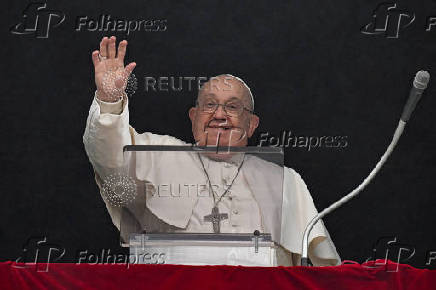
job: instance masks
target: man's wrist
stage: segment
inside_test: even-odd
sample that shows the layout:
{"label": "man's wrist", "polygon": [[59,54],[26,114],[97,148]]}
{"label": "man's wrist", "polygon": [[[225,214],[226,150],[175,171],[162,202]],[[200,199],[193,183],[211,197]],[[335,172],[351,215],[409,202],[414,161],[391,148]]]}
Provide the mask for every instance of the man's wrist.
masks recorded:
{"label": "man's wrist", "polygon": [[123,99],[123,95],[119,96],[118,98],[115,96],[111,96],[111,98],[108,97],[103,93],[99,90],[97,88],[95,95],[97,99],[103,102],[108,103],[115,103]]}
{"label": "man's wrist", "polygon": [[117,101],[115,102],[110,102],[102,101],[102,100],[98,98],[98,91],[96,91],[94,96],[96,100],[96,101],[99,105],[101,114],[109,113],[110,114],[121,114],[124,108],[126,98],[125,97],[127,96],[124,96]]}

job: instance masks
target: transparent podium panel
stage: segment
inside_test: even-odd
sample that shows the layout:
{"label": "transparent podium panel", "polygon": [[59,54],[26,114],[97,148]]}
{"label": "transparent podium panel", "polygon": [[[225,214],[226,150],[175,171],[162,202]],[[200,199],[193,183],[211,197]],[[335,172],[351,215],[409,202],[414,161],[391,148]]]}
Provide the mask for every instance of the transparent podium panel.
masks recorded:
{"label": "transparent podium panel", "polygon": [[130,258],[131,262],[141,264],[165,264],[206,265],[233,265],[256,266],[273,266],[277,265],[275,252],[276,248],[269,235],[229,234],[203,234],[175,233],[173,234],[132,234],[130,238]]}
{"label": "transparent podium panel", "polygon": [[102,193],[109,204],[113,205],[120,214],[120,236],[122,245],[131,247],[131,254],[150,253],[157,253],[166,257],[165,262],[176,264],[215,264],[272,265],[274,244],[280,242],[283,186],[283,152],[281,148],[243,147],[150,146],[141,145],[124,146],[124,164],[106,177]]}

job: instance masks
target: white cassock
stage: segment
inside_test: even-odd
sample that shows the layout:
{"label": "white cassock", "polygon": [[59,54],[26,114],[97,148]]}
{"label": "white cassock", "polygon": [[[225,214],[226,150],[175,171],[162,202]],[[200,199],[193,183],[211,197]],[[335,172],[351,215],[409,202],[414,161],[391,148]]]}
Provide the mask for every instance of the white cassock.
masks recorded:
{"label": "white cassock", "polygon": [[[186,198],[162,198],[162,188],[156,195],[156,185],[176,183],[181,184],[191,181],[191,184],[208,184],[204,171],[206,170],[218,196],[222,195],[235,176],[237,176],[230,190],[218,204],[219,213],[228,213],[228,218],[220,222],[221,233],[251,233],[259,228],[261,232],[271,233],[273,238],[279,237],[281,248],[277,252],[277,259],[280,265],[298,265],[302,250],[302,240],[304,230],[308,222],[318,213],[306,185],[299,174],[290,168],[284,167],[282,194],[275,197],[264,193],[269,191],[264,186],[276,186],[267,180],[274,180],[273,175],[280,167],[253,156],[246,157],[238,175],[238,162],[219,162],[203,157],[204,170],[200,162],[188,154],[178,156],[166,156],[167,160],[159,160],[158,164],[155,158],[149,158],[136,163],[137,178],[146,182],[152,190],[145,191],[144,206],[164,224],[189,232],[212,232],[211,222],[205,222],[204,217],[210,213],[214,203],[212,196],[207,192],[196,192],[196,194],[181,194],[178,188],[179,195]],[[126,98],[115,103],[103,102],[94,97],[90,110],[83,139],[86,151],[96,173],[97,184],[101,186],[99,176],[104,176],[113,169],[119,168],[124,164],[123,147],[127,145],[189,145],[184,142],[171,136],[148,133],[138,134],[129,124],[128,102]],[[340,258],[324,224],[320,221],[313,229],[309,238],[309,257],[314,265],[340,265]],[[109,213],[115,226],[120,229],[121,209],[113,206],[104,199]],[[146,224],[150,214],[142,219]],[[136,212],[137,217],[146,213]],[[173,180],[168,180],[170,175]],[[262,186],[258,181],[262,180]]]}

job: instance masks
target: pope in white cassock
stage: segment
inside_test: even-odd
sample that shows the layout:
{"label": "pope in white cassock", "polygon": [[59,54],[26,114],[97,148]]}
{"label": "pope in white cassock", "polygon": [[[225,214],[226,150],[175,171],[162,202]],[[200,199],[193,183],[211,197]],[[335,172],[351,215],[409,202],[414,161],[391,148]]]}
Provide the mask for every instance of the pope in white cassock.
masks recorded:
{"label": "pope in white cassock", "polygon": [[[136,164],[136,177],[149,186],[144,197],[142,195],[145,211],[133,213],[142,220],[156,220],[164,227],[171,228],[175,231],[200,232],[249,233],[259,229],[280,238],[280,246],[277,252],[277,259],[281,265],[299,265],[304,229],[317,212],[307,187],[299,174],[292,169],[285,166],[280,185],[280,194],[275,197],[268,195],[272,188],[265,189],[265,186],[277,187],[272,176],[280,170],[279,166],[252,156],[245,157],[237,154],[225,160],[218,156],[195,155],[177,155],[176,159],[169,155],[158,160],[145,153],[141,162]],[[127,44],[126,40],[121,41],[117,50],[115,36],[110,38],[104,37],[100,43],[100,50],[92,52],[97,90],[91,105],[83,139],[86,151],[95,171],[97,183],[101,189],[101,176],[123,165],[123,146],[128,145],[190,145],[181,140],[167,135],[158,135],[147,132],[139,134],[129,124],[128,97],[122,93],[118,94],[126,85],[124,81],[137,64],[131,63],[124,67],[124,60]],[[239,78],[226,74],[213,78],[204,84],[199,91],[196,106],[189,109],[189,117],[192,123],[192,132],[197,145],[202,146],[246,146],[248,138],[252,136],[259,123],[259,118],[253,113],[254,103],[250,88]],[[312,231],[309,240],[309,257],[314,265],[340,265],[339,256],[324,224],[320,220]],[[197,194],[189,195],[185,198],[160,198],[156,191],[160,184],[170,183],[169,177],[181,182],[201,180],[202,184],[209,184],[210,194],[201,196]],[[120,229],[121,210],[104,199],[109,213],[115,226]],[[225,218],[212,223],[211,214],[225,214]],[[118,73],[121,78],[108,78],[108,73]],[[264,185],[259,187],[261,179]]]}

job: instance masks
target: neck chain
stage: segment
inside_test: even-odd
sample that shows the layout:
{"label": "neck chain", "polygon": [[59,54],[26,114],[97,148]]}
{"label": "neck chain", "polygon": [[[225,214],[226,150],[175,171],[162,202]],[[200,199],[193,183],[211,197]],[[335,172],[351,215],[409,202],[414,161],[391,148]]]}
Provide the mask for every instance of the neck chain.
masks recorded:
{"label": "neck chain", "polygon": [[241,168],[245,160],[245,155],[242,161],[237,170],[237,172],[234,177],[231,183],[226,189],[222,195],[221,195],[217,201],[216,202],[215,195],[218,197],[218,195],[214,192],[212,187],[210,178],[206,170],[202,159],[199,153],[198,156],[202,165],[203,170],[207,178],[209,185],[209,193],[212,193],[214,204],[213,208],[215,208],[217,205],[222,199],[229,191],[233,184],[239,174]]}

